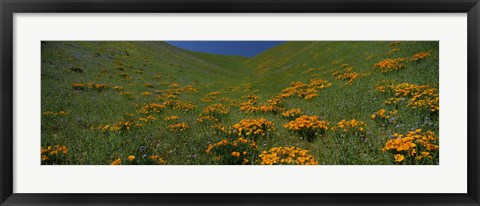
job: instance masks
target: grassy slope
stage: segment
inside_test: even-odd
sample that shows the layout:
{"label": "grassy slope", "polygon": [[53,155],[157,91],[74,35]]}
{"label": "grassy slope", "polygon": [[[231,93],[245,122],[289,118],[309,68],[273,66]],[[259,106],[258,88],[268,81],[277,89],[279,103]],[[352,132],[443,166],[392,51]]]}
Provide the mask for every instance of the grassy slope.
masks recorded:
{"label": "grassy slope", "polygon": [[[375,89],[375,83],[384,80],[394,80],[399,83],[430,84],[437,84],[439,79],[438,60],[438,42],[403,42],[399,45],[400,51],[390,54],[390,42],[290,42],[278,46],[250,60],[246,64],[253,67],[258,75],[255,86],[261,89],[268,99],[288,86],[291,81],[301,81],[307,83],[312,78],[326,79],[334,85],[330,88],[320,91],[317,99],[310,101],[295,99],[289,101],[286,108],[301,108],[308,114],[314,114],[334,124],[344,119],[348,120],[353,119],[364,121],[369,127],[371,147],[362,147],[353,152],[347,148],[342,148],[345,151],[339,151],[344,145],[330,144],[320,146],[319,150],[326,150],[318,153],[320,163],[324,159],[328,159],[327,164],[345,164],[358,163],[362,164],[379,163],[385,163],[389,160],[381,160],[383,156],[377,148],[382,147],[387,137],[396,132],[405,133],[417,128],[429,129],[438,133],[438,117],[431,117],[415,110],[400,107],[399,117],[395,125],[383,127],[368,117],[372,114],[382,108],[389,109],[396,109],[392,107],[386,107],[383,103],[384,99]],[[387,58],[408,57],[423,51],[431,51],[432,58],[417,64],[410,64],[402,71],[383,74],[372,70],[372,65]],[[332,72],[339,71],[342,64],[352,65],[354,71],[364,75],[349,86],[342,81],[332,77]],[[287,131],[281,135],[288,135]]]}
{"label": "grassy slope", "polygon": [[[271,114],[244,114],[236,107],[231,107],[229,115],[222,120],[228,127],[245,118],[263,117],[275,123],[276,129],[274,139],[259,141],[260,149],[267,149],[274,146],[298,146],[309,150],[321,164],[391,164],[390,158],[379,150],[393,132],[404,132],[420,127],[438,132],[438,119],[426,116],[410,109],[400,108],[397,127],[383,127],[369,118],[372,113],[385,106],[382,97],[375,90],[375,83],[386,79],[419,84],[438,84],[438,42],[403,42],[399,44],[400,51],[390,54],[390,42],[289,42],[275,47],[253,58],[232,57],[185,51],[161,42],[50,42],[42,44],[42,111],[69,111],[70,115],[59,117],[42,117],[42,146],[59,144],[69,146],[70,152],[65,164],[108,164],[115,159],[133,154],[139,156],[139,146],[147,146],[147,153],[163,156],[169,164],[216,164],[203,152],[209,143],[218,141],[221,137],[213,136],[194,121],[202,109],[215,102],[206,103],[199,100],[212,91],[222,91],[221,97],[238,100],[241,96],[255,92],[263,102],[287,87],[291,81],[302,81],[306,83],[313,78],[327,79],[333,86],[318,92],[319,96],[311,101],[288,99],[287,108],[301,108],[308,114],[318,115],[333,124],[343,119],[358,119],[368,124],[369,141],[361,144],[334,142],[327,138],[310,143],[302,140],[282,127],[287,121],[279,116]],[[193,103],[198,106],[194,111],[186,112],[168,110],[158,117],[158,121],[140,130],[122,134],[106,134],[88,129],[93,125],[113,124],[125,118],[124,112],[134,113],[140,105],[159,101],[153,96],[144,98],[139,93],[165,89],[174,82],[199,88],[199,93],[180,94],[179,98]],[[371,69],[372,65],[386,58],[408,57],[421,51],[430,51],[432,57],[417,64],[409,64],[406,69],[384,75]],[[84,83],[89,81],[120,86],[133,93],[133,99],[126,99],[113,90],[97,92],[90,91],[79,93],[72,90],[71,83]],[[352,65],[354,71],[364,74],[350,86],[341,81],[333,78],[332,73],[340,68],[341,63]],[[164,130],[168,124],[161,120],[168,115],[178,115],[191,125],[191,129],[181,134],[174,134]],[[115,69],[115,59],[123,63],[124,70]],[[80,68],[85,72],[79,73],[71,71],[72,66]],[[129,81],[123,78],[124,73],[130,76]],[[154,88],[143,85],[150,82]],[[432,120],[434,125],[424,126]],[[248,82],[254,87],[249,89]]]}

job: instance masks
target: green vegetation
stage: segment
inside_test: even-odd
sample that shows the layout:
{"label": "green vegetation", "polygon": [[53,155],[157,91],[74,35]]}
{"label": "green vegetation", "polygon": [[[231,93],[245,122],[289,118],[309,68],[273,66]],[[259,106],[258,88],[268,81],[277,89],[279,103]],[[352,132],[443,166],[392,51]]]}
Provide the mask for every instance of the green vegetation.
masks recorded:
{"label": "green vegetation", "polygon": [[439,164],[438,141],[439,124],[438,91],[439,75],[438,42],[379,42],[288,42],[272,48],[252,58],[216,55],[182,50],[162,42],[42,42],[41,95],[42,125],[41,129],[42,164],[104,165],[109,164],[168,164],[173,165],[196,164],[204,165],[223,164],[388,164]]}

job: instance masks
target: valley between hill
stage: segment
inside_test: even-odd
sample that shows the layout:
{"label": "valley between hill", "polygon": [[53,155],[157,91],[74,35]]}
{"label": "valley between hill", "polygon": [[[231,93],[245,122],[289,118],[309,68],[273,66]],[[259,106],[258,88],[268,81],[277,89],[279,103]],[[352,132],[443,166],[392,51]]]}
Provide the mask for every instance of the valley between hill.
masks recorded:
{"label": "valley between hill", "polygon": [[252,58],[209,54],[184,50],[162,42],[127,41],[123,42],[50,41],[42,43],[41,91],[42,129],[41,134],[42,164],[90,165],[125,164],[209,165],[240,164],[311,164],[334,165],[439,164],[439,90],[439,47],[438,42],[404,42],[366,41],[350,42],[292,41],[274,47]]}

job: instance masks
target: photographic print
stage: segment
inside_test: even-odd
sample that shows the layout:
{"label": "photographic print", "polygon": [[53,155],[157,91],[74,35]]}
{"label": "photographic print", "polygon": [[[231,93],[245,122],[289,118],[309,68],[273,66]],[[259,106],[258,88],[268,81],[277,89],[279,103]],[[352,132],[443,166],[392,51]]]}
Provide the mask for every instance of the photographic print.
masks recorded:
{"label": "photographic print", "polygon": [[41,153],[39,157],[42,165],[439,165],[439,41],[41,41]]}

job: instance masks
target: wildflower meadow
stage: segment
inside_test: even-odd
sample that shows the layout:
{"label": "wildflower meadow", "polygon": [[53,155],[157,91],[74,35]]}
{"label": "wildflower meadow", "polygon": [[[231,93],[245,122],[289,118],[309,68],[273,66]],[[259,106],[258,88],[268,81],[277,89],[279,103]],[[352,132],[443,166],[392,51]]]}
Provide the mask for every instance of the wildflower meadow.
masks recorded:
{"label": "wildflower meadow", "polygon": [[90,41],[43,41],[41,53],[41,129],[40,161],[42,165],[438,165],[440,148],[439,123],[439,43],[435,41],[290,41],[271,48],[253,57],[220,55],[184,50],[163,42],[111,41],[100,42]]}

